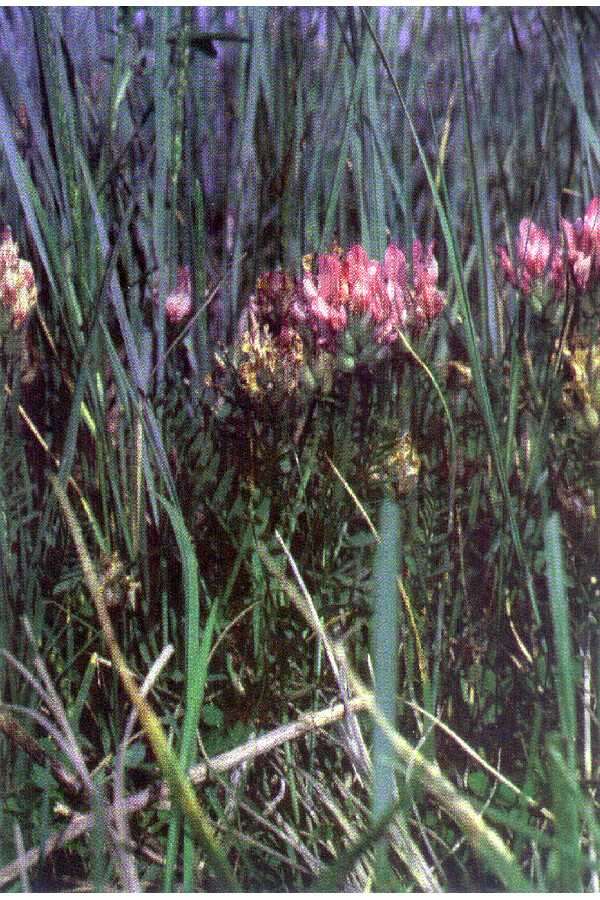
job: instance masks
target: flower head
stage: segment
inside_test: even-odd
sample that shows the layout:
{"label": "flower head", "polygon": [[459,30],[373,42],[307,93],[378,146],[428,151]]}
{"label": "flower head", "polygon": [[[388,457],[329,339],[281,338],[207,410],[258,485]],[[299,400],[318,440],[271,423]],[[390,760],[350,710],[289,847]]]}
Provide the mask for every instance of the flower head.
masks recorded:
{"label": "flower head", "polygon": [[191,314],[193,306],[191,295],[191,280],[189,266],[183,266],[178,268],[175,290],[168,295],[165,301],[165,314],[168,321],[173,324],[178,324]]}
{"label": "flower head", "polygon": [[443,294],[437,289],[438,267],[437,261],[433,253],[434,249],[433,240],[425,250],[419,240],[415,240],[413,244],[413,280],[414,288],[412,296],[412,318],[416,327],[421,329],[441,313],[445,302]]}
{"label": "flower head", "polygon": [[505,248],[501,247],[497,249],[500,259],[500,264],[508,281],[525,295],[529,295],[535,282],[543,278],[551,256],[551,241],[544,229],[538,226],[530,218],[522,218],[519,227],[519,234],[516,244],[516,266],[513,265]]}
{"label": "flower head", "polygon": [[12,329],[17,330],[23,325],[37,300],[37,290],[31,263],[19,258],[19,251],[18,244],[12,240],[12,234],[10,229],[7,225],[0,233],[0,305],[5,316],[9,317]]}
{"label": "flower head", "polygon": [[271,334],[267,325],[259,325],[255,317],[251,316],[248,330],[244,334],[235,349],[235,366],[240,386],[245,394],[256,400],[269,397],[277,402],[292,396],[296,392],[302,372],[303,354],[303,347],[300,335],[289,327],[281,331],[279,336],[275,337]]}
{"label": "flower head", "polygon": [[296,281],[285,271],[273,271],[261,274],[257,279],[256,290],[249,303],[249,312],[256,317],[258,321],[268,325],[272,334],[277,335],[289,320],[291,315],[291,309],[295,299]]}
{"label": "flower head", "polygon": [[317,280],[310,270],[306,272],[294,307],[297,323],[307,322],[317,335],[318,345],[334,349],[339,334],[347,328],[351,317],[358,318],[369,328],[376,344],[383,345],[391,343],[397,338],[398,331],[408,327],[420,330],[441,312],[445,298],[437,288],[438,266],[433,251],[433,241],[425,250],[419,241],[415,241],[413,248],[414,277],[412,285],[408,284],[407,262],[404,252],[394,244],[388,245],[383,263],[370,258],[361,244],[351,247],[346,254],[332,253],[319,256]]}
{"label": "flower head", "polygon": [[561,217],[561,224],[565,240],[568,263],[577,293],[582,293],[591,288],[600,273],[600,197],[595,197],[590,201],[583,218],[579,218],[573,223]]}

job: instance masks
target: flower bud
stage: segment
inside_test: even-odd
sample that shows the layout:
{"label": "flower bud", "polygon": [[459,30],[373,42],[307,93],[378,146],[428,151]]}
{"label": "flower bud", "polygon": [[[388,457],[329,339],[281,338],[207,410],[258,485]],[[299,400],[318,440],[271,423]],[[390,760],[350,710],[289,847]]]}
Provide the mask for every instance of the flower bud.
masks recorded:
{"label": "flower bud", "polygon": [[343,372],[347,373],[351,373],[354,371],[356,363],[354,357],[348,354],[341,354],[338,358],[338,368]]}

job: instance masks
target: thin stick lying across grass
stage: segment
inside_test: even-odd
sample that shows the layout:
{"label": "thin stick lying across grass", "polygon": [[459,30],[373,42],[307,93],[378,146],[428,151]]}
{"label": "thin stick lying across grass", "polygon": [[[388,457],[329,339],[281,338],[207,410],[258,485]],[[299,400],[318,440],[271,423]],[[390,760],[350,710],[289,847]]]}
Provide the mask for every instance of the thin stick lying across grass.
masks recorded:
{"label": "thin stick lying across grass", "polygon": [[[264,735],[250,740],[236,748],[192,767],[188,773],[190,781],[197,786],[215,776],[221,775],[292,740],[297,740],[312,732],[318,731],[343,720],[348,713],[353,714],[366,709],[368,703],[362,698],[353,698],[345,704],[339,703],[325,709],[303,713],[296,721],[283,724]],[[122,813],[129,815],[140,811],[155,803],[160,803],[162,807],[169,802],[169,788],[166,782],[157,783],[122,800],[122,808],[117,809],[113,803],[107,812],[110,817]],[[74,814],[66,828],[50,836],[45,846],[45,857],[49,856],[56,850],[91,830],[94,822],[93,814]],[[24,865],[28,870],[39,862],[39,848],[34,848],[0,870],[0,890],[20,876]]]}

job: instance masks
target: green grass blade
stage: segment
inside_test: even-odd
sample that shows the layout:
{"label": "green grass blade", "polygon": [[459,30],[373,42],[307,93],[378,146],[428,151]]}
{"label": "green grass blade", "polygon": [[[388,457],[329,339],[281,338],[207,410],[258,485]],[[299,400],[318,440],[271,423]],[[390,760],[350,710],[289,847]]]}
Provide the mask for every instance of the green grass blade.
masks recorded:
{"label": "green grass blade", "polygon": [[[163,498],[159,498],[169,516],[181,555],[183,571],[183,587],[185,603],[185,644],[186,648],[185,679],[185,710],[179,758],[183,769],[187,771],[195,761],[194,744],[208,671],[208,662],[218,605],[214,601],[200,641],[199,575],[196,554],[180,510]],[[181,820],[180,812],[171,817],[169,833],[167,859],[164,876],[164,891],[172,891],[173,885],[175,856]],[[191,868],[189,864],[184,866],[184,891],[193,890]],[[189,862],[189,850],[186,856]]]}
{"label": "green grass blade", "polygon": [[[166,336],[165,301],[171,268],[173,264],[169,257],[170,247],[171,220],[174,216],[174,210],[170,217],[167,207],[167,177],[171,156],[171,118],[170,93],[167,84],[169,73],[169,47],[166,39],[171,14],[168,8],[156,7],[153,12],[155,65],[154,70],[154,98],[156,155],[154,175],[153,230],[153,242],[158,266],[159,282],[159,301],[156,319],[157,339],[157,388],[160,392],[164,379]],[[177,197],[171,197],[172,210],[177,201]]]}
{"label": "green grass blade", "polygon": [[320,242],[320,253],[326,252],[330,245],[334,230],[335,220],[342,181],[346,167],[353,126],[355,121],[356,109],[363,87],[372,50],[369,40],[365,38],[362,43],[358,64],[355,70],[350,98],[346,109],[344,127],[340,143],[335,174],[333,178],[326,208],[325,219]]}
{"label": "green grass blade", "polygon": [[[397,578],[399,570],[400,517],[398,505],[386,498],[381,506],[379,531],[380,541],[377,550],[374,574],[374,605],[371,640],[376,704],[391,726],[395,727],[396,715],[396,698],[398,671],[398,603]],[[373,817],[376,821],[386,814],[397,795],[393,748],[384,732],[376,724],[373,736],[373,792],[372,807]],[[387,845],[383,843],[378,846],[376,856],[376,881],[380,886],[387,882],[389,877],[389,862],[387,856]]]}
{"label": "green grass blade", "polygon": [[556,687],[562,736],[567,750],[567,764],[572,772],[576,771],[576,739],[577,735],[576,720],[575,693],[576,685],[571,643],[569,610],[560,531],[560,519],[558,513],[554,513],[549,516],[544,528],[544,542],[546,561],[546,569],[554,638],[554,645],[556,657]]}

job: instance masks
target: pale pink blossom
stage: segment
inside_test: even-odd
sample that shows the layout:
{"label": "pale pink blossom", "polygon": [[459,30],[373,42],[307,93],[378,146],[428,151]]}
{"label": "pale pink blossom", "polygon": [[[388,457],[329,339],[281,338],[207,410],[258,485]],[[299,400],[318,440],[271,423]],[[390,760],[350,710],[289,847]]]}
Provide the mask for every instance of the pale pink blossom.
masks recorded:
{"label": "pale pink blossom", "polygon": [[431,242],[426,251],[419,240],[414,240],[413,245],[413,282],[414,288],[411,299],[410,314],[414,324],[419,329],[424,327],[440,314],[444,306],[445,300],[443,294],[437,289],[438,267],[437,261],[434,255],[434,242]]}
{"label": "pale pink blossom", "polygon": [[188,266],[183,266],[178,268],[177,272],[176,287],[167,297],[165,301],[165,314],[168,321],[172,324],[178,324],[191,314],[193,307],[191,293],[191,280],[190,271]]}
{"label": "pale pink blossom", "polygon": [[564,255],[560,247],[555,246],[552,252],[550,263],[550,279],[554,289],[555,297],[563,296],[566,290],[566,272]]}
{"label": "pale pink blossom", "polygon": [[37,301],[37,290],[32,266],[29,262],[20,258],[18,244],[12,240],[11,229],[7,226],[0,231],[0,307],[9,315],[12,328],[16,330],[23,325]]}
{"label": "pale pink blossom", "polygon": [[519,237],[517,243],[517,252],[518,260],[532,280],[541,278],[545,271],[550,255],[550,240],[543,228],[539,227],[530,219],[525,218],[521,220],[519,228]]}
{"label": "pale pink blossom", "polygon": [[392,243],[387,247],[384,258],[383,269],[388,304],[387,309],[387,318],[376,331],[376,340],[380,343],[391,343],[397,336],[397,331],[402,329],[408,324],[408,309],[410,302],[406,257],[402,250],[396,245]]}
{"label": "pale pink blossom", "polygon": [[347,251],[344,261],[344,272],[348,286],[348,305],[350,312],[360,314],[369,314],[375,322],[380,322],[387,313],[386,291],[381,264],[377,261],[369,259],[368,255],[361,245],[355,245]]}
{"label": "pale pink blossom", "polygon": [[316,284],[314,277],[309,273],[305,274],[302,283],[303,294],[300,298],[298,319],[302,321],[303,315],[302,306],[304,305],[306,312],[305,318],[316,333],[319,345],[323,346],[331,343],[337,333],[345,328],[347,321],[346,301],[348,296],[347,279],[343,278],[341,261],[335,253],[320,255],[318,259],[318,271]]}
{"label": "pale pink blossom", "polygon": [[516,288],[526,295],[531,293],[534,283],[542,279],[547,269],[551,254],[551,241],[544,229],[538,226],[530,218],[522,218],[519,227],[519,236],[516,243],[516,266],[512,263],[505,248],[501,247],[497,248],[501,266],[508,281]]}
{"label": "pale pink blossom", "polygon": [[583,218],[579,218],[573,223],[561,217],[561,223],[566,245],[568,263],[575,287],[578,293],[582,293],[591,288],[600,273],[600,197],[594,197],[589,203]]}

